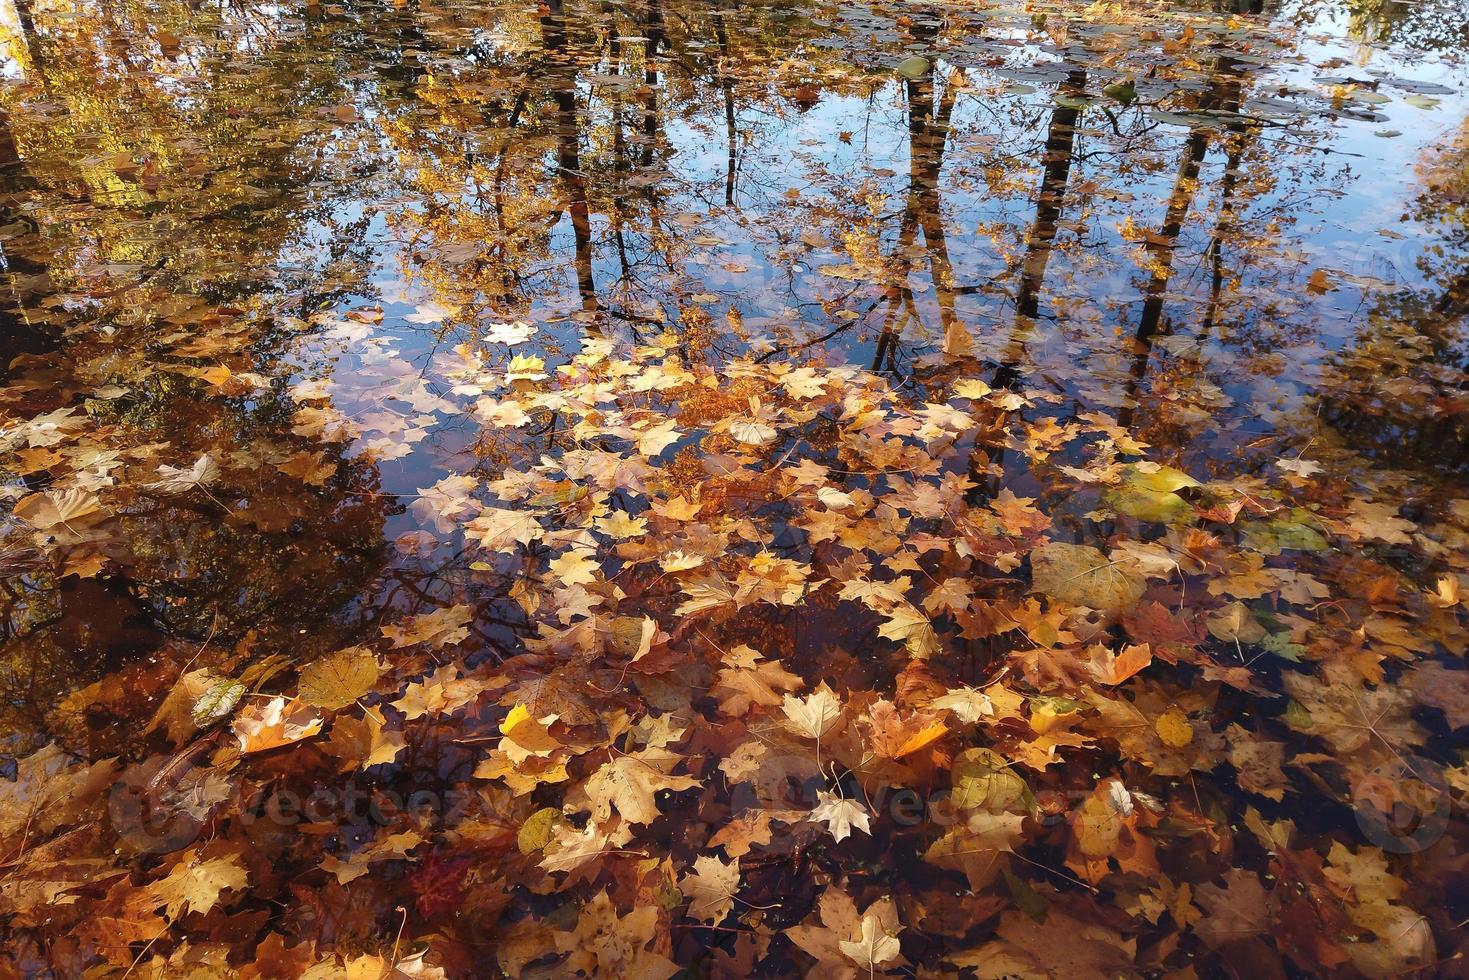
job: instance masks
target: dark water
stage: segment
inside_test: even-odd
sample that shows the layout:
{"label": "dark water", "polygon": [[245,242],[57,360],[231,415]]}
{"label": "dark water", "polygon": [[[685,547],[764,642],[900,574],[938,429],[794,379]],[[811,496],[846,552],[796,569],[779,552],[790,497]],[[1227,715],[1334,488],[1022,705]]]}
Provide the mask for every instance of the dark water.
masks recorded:
{"label": "dark water", "polygon": [[[1460,3],[1306,3],[1239,11],[1099,5],[553,4],[47,3],[6,3],[7,55],[0,119],[0,360],[6,496],[71,487],[104,501],[107,520],[37,524],[10,516],[0,550],[0,739],[17,760],[53,742],[83,761],[149,756],[141,724],[201,646],[258,680],[377,634],[381,623],[463,602],[478,611],[460,651],[470,666],[520,652],[525,622],[498,609],[465,523],[478,511],[469,490],[559,445],[490,440],[471,410],[483,393],[466,357],[480,347],[564,363],[586,335],[634,348],[673,334],[685,363],[722,368],[735,361],[861,364],[913,399],[934,398],[933,377],[959,356],[996,389],[1021,384],[1031,399],[1020,418],[1110,416],[1156,459],[1195,475],[1263,489],[1286,459],[1318,462],[1332,498],[1404,502],[1390,517],[1428,530],[1382,560],[1414,596],[1463,564],[1469,436],[1465,325],[1469,304],[1469,11]],[[1390,645],[1390,659],[1442,658],[1460,680],[1462,628],[1436,625],[1424,645]],[[1446,971],[1466,910],[1436,890],[1436,955]],[[189,495],[149,486],[206,455],[224,474]],[[1435,735],[1415,748],[1452,770],[1464,747],[1429,705]],[[1038,486],[1014,446],[994,485],[1033,496]],[[1302,828],[1351,824],[1342,809],[1295,802]],[[815,611],[802,636],[844,637],[840,615]],[[378,922],[353,934],[391,937],[399,922],[387,898]],[[47,940],[25,934],[27,962],[40,963]],[[553,914],[544,894],[511,905]],[[1153,972],[1183,968],[1160,952]],[[1423,630],[1408,613],[1393,628]]]}

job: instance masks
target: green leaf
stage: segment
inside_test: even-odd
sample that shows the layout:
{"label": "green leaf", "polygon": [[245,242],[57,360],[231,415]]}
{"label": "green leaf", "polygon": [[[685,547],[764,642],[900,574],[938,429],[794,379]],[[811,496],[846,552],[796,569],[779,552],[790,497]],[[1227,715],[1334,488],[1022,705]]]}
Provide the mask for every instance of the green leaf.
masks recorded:
{"label": "green leaf", "polygon": [[999,755],[988,749],[976,748],[967,750],[957,757],[952,767],[952,804],[959,810],[982,809],[992,812],[1034,810],[1034,797],[1025,780]]}
{"label": "green leaf", "polygon": [[1267,633],[1257,644],[1264,650],[1289,661],[1299,663],[1305,653],[1305,649],[1302,645],[1292,642],[1288,632]]}
{"label": "green leaf", "polygon": [[1047,909],[1044,900],[1023,880],[1007,869],[1001,870],[1015,905],[1037,923],[1045,922]]}
{"label": "green leaf", "polygon": [[1128,78],[1123,80],[1105,85],[1102,90],[1104,95],[1115,100],[1124,105],[1128,105],[1135,101],[1137,96],[1134,79]]}
{"label": "green leaf", "polygon": [[543,849],[550,841],[553,826],[559,814],[559,810],[553,807],[547,807],[533,813],[522,825],[517,834],[517,846],[522,854],[530,854]]}
{"label": "green leaf", "polygon": [[1172,492],[1157,492],[1126,486],[1108,491],[1103,497],[1103,502],[1117,512],[1144,521],[1169,524],[1184,524],[1193,522],[1197,515],[1193,508],[1186,500]]}
{"label": "green leaf", "polygon": [[894,67],[897,73],[910,80],[916,80],[926,75],[931,71],[932,63],[926,58],[915,55],[904,60]]}
{"label": "green leaf", "polygon": [[1130,487],[1156,493],[1168,493],[1187,488],[1195,488],[1201,486],[1199,482],[1180,470],[1165,465],[1149,463],[1134,463],[1123,468],[1122,475],[1123,483]]}
{"label": "green leaf", "polygon": [[1118,512],[1145,521],[1173,524],[1192,523],[1197,515],[1187,501],[1177,495],[1177,491],[1201,486],[1199,482],[1176,468],[1147,462],[1131,464],[1123,469],[1121,485],[1104,495],[1104,502]]}
{"label": "green leaf", "polygon": [[1052,97],[1054,102],[1063,107],[1079,110],[1083,110],[1092,104],[1095,100],[1085,96],[1080,96],[1062,93],[1054,93]]}
{"label": "green leaf", "polygon": [[192,708],[192,719],[197,727],[204,728],[229,716],[240,699],[246,692],[246,685],[236,680],[227,678],[215,682],[199,696]]}
{"label": "green leaf", "polygon": [[1063,715],[1078,711],[1085,707],[1086,703],[1074,698],[1059,696],[1038,695],[1031,699],[1031,704],[1037,708],[1047,710],[1056,715]]}
{"label": "green leaf", "polygon": [[1241,524],[1247,546],[1268,555],[1277,555],[1283,550],[1321,551],[1327,548],[1327,538],[1314,526],[1315,520],[1309,511],[1295,507],[1287,518],[1276,518],[1269,521],[1249,521]]}

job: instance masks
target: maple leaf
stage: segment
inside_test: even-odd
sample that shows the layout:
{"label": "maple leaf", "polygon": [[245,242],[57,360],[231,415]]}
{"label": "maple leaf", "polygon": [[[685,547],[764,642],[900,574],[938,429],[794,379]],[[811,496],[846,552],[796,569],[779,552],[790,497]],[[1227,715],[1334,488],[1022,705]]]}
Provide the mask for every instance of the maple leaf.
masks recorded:
{"label": "maple leaf", "polygon": [[963,822],[951,828],[924,852],[924,860],[941,867],[962,871],[973,890],[979,890],[988,886],[1005,866],[1005,855],[1013,852],[1014,844],[1023,837],[1024,814],[976,811],[967,814]]}
{"label": "maple leaf", "polygon": [[738,603],[738,595],[727,580],[717,573],[683,584],[681,589],[689,598],[682,602],[675,611],[678,616],[688,616],[701,611]]}
{"label": "maple leaf", "polygon": [[680,890],[691,900],[687,912],[691,918],[707,923],[717,924],[725,918],[733,908],[736,895],[740,886],[740,870],[738,860],[726,864],[715,856],[699,856],[694,863],[694,873],[680,879]]}
{"label": "maple leaf", "polygon": [[1381,849],[1369,847],[1362,847],[1353,852],[1339,841],[1333,841],[1327,860],[1329,865],[1323,872],[1325,878],[1336,885],[1357,903],[1390,902],[1400,898],[1409,891],[1407,882],[1391,873],[1386,856]]}
{"label": "maple leaf", "polygon": [[618,510],[605,517],[599,518],[596,523],[596,529],[614,539],[623,539],[640,537],[646,535],[648,531],[648,523],[646,518],[640,517],[633,517],[625,511]]}
{"label": "maple leaf", "polygon": [[801,699],[788,694],[783,697],[782,709],[786,717],[785,724],[795,733],[807,738],[820,739],[837,725],[842,715],[842,704],[824,682],[813,693]]}
{"label": "maple leaf", "polygon": [[1451,669],[1440,663],[1430,661],[1419,665],[1400,680],[1424,703],[1443,711],[1450,728],[1459,729],[1469,726],[1469,672]]}
{"label": "maple leaf", "polygon": [[13,513],[34,527],[43,530],[101,514],[101,502],[96,496],[76,488],[32,494],[19,501],[13,509]]}
{"label": "maple leaf", "polygon": [[540,866],[550,872],[575,872],[589,864],[610,849],[620,847],[631,841],[631,832],[624,826],[619,824],[616,831],[604,830],[594,821],[589,821],[582,829],[566,823],[557,823],[553,826],[551,843],[546,844]]}
{"label": "maple leaf", "polygon": [[1151,649],[1148,644],[1128,645],[1120,655],[1098,643],[1086,649],[1088,671],[1097,682],[1111,686],[1121,684],[1152,663]]}
{"label": "maple leaf", "polygon": [[522,381],[527,382],[545,380],[548,376],[545,372],[545,362],[542,358],[532,355],[515,354],[511,359],[507,367],[504,381],[508,384]]}
{"label": "maple leaf", "polygon": [[824,889],[818,901],[816,913],[821,925],[803,924],[786,929],[785,933],[795,945],[818,960],[821,976],[848,979],[858,977],[858,966],[862,975],[872,975],[883,964],[897,961],[900,950],[894,948],[896,934],[901,930],[895,906],[890,897],[874,901],[861,915],[850,897],[835,884]]}
{"label": "maple leaf", "polygon": [[967,686],[952,689],[928,703],[930,707],[950,711],[961,721],[967,724],[975,724],[986,718],[996,715],[995,704],[989,693]]}
{"label": "maple leaf", "polygon": [[817,959],[823,969],[831,971],[833,976],[854,977],[856,972],[838,946],[839,942],[860,937],[861,920],[854,902],[844,891],[833,885],[823,890],[817,900],[816,915],[819,919],[820,925],[804,924],[785,929],[785,933],[795,945]]}
{"label": "maple leaf", "polygon": [[219,465],[208,453],[202,455],[187,469],[162,464],[156,469],[162,479],[143,485],[148,489],[171,495],[177,495],[213,485],[219,480],[221,473]]}
{"label": "maple leaf", "polygon": [[1392,544],[1411,545],[1412,534],[1418,530],[1417,526],[1399,516],[1399,506],[1395,503],[1354,498],[1349,502],[1350,516],[1347,522],[1349,527],[1361,537],[1374,538]]}
{"label": "maple leaf", "polygon": [[686,522],[692,520],[698,515],[701,505],[697,499],[691,502],[682,495],[656,501],[651,506],[652,512],[662,518],[676,522]]}
{"label": "maple leaf", "polygon": [[598,823],[606,821],[615,809],[630,824],[649,824],[658,818],[659,812],[655,802],[655,794],[659,791],[681,791],[701,786],[701,781],[691,776],[672,776],[668,772],[682,757],[663,749],[648,749],[639,752],[618,756],[599,768],[585,783],[585,792],[590,801],[593,818]]}
{"label": "maple leaf", "polygon": [[599,716],[579,685],[574,680],[556,674],[530,676],[502,698],[499,703],[511,707],[517,704],[524,704],[534,716],[542,717],[547,714],[555,714],[564,723],[573,727],[597,723]]}
{"label": "maple leaf", "polygon": [[991,393],[991,387],[982,380],[974,379],[965,379],[954,383],[952,387],[953,394],[958,397],[970,399],[977,399],[982,398]]}
{"label": "maple leaf", "polygon": [[395,649],[425,642],[435,648],[459,643],[469,636],[467,625],[473,618],[473,612],[469,606],[461,604],[406,618],[402,623],[383,625],[380,629],[383,636],[391,641]]}
{"label": "maple leaf", "polygon": [[600,571],[600,565],[584,550],[577,549],[565,552],[549,563],[549,571],[564,585],[584,585],[597,581]]}
{"label": "maple leaf", "polygon": [[387,835],[351,853],[346,860],[330,854],[323,858],[320,867],[335,877],[339,884],[346,884],[369,873],[372,863],[388,860],[398,860],[407,857],[407,852],[425,842],[424,838],[414,830]]}
{"label": "maple leaf", "polygon": [[362,718],[338,717],[333,723],[329,737],[322,747],[324,751],[343,760],[350,767],[364,768],[375,765],[393,762],[406,744],[402,731],[387,730],[385,717],[378,708],[366,708]]}
{"label": "maple leaf", "polygon": [[999,938],[972,950],[955,954],[948,959],[956,966],[975,968],[980,976],[1069,978],[1074,977],[1131,977],[1142,973],[1135,964],[1136,944],[1132,937],[1125,937],[1109,927],[1091,921],[1073,918],[1051,906],[1046,909],[1043,923],[1025,912],[1005,912],[995,932]]}
{"label": "maple leaf", "polygon": [[869,707],[865,722],[869,746],[875,754],[884,758],[897,759],[922,749],[947,733],[947,726],[941,717],[930,713],[916,712],[904,719],[893,704],[880,698]]}
{"label": "maple leaf", "polygon": [[486,684],[473,678],[460,678],[454,665],[446,664],[421,681],[409,684],[399,699],[392,705],[403,713],[408,722],[426,715],[437,715],[454,711],[476,699],[486,688]]}
{"label": "maple leaf", "polygon": [[905,644],[911,655],[920,659],[929,657],[938,652],[939,644],[931,622],[921,611],[905,603],[895,607],[887,613],[887,619],[879,629],[879,635]]}
{"label": "maple leaf", "polygon": [[205,857],[197,847],[181,854],[181,859],[171,867],[167,876],[146,886],[144,890],[150,905],[164,908],[164,914],[172,921],[189,912],[207,913],[219,903],[221,891],[244,889],[248,883],[248,873],[240,863],[240,854],[231,852],[219,857]]}
{"label": "maple leaf", "polygon": [[748,810],[739,817],[729,822],[708,840],[708,846],[715,847],[722,846],[730,857],[738,858],[750,851],[754,845],[771,843],[771,812],[766,810]]}
{"label": "maple leaf", "polygon": [[1222,887],[1211,882],[1199,886],[1196,890],[1197,901],[1208,913],[1194,928],[1195,935],[1209,948],[1250,938],[1268,931],[1273,914],[1270,896],[1255,874],[1242,868],[1230,868],[1223,875],[1225,883]]}
{"label": "maple leaf", "polygon": [[535,513],[504,508],[485,508],[478,516],[466,525],[466,530],[479,536],[481,546],[489,550],[505,552],[513,550],[515,544],[528,545],[544,536],[544,529]]}
{"label": "maple leaf", "polygon": [[1469,593],[1464,590],[1459,576],[1445,574],[1437,577],[1434,591],[1424,591],[1429,602],[1438,608],[1449,609],[1461,604],[1469,605]]}
{"label": "maple leaf", "polygon": [[1280,802],[1283,798],[1288,785],[1283,769],[1285,762],[1285,743],[1264,740],[1237,725],[1231,725],[1226,731],[1229,748],[1228,760],[1236,771],[1236,779],[1242,789]]}
{"label": "maple leaf", "polygon": [[943,612],[958,613],[967,610],[973,598],[971,581],[964,577],[954,576],[946,579],[928,593],[921,605],[932,615],[938,615]]}
{"label": "maple leaf", "polygon": [[809,400],[824,394],[828,379],[811,367],[802,367],[791,371],[783,375],[780,380],[781,385],[791,397],[800,400]]}
{"label": "maple leaf", "polygon": [[1050,526],[1050,519],[1034,506],[1035,498],[1019,498],[1008,489],[1003,489],[995,499],[990,503],[990,507],[1000,518],[1006,533],[1013,535],[1024,535],[1045,530]]}
{"label": "maple leaf", "polygon": [[241,753],[263,752],[315,736],[322,730],[324,717],[321,711],[299,700],[287,701],[283,696],[278,696],[263,704],[254,703],[240,710],[233,723],[233,729],[239,741]]}
{"label": "maple leaf", "polygon": [[278,471],[286,475],[299,479],[311,486],[323,486],[338,470],[337,462],[326,457],[325,452],[310,452],[303,450],[275,465]]}
{"label": "maple leaf", "polygon": [[488,324],[483,337],[486,342],[504,344],[511,346],[523,343],[534,335],[535,329],[531,324],[521,321],[510,321]]}
{"label": "maple leaf", "polygon": [[1276,460],[1275,465],[1281,469],[1301,477],[1308,477],[1322,471],[1321,463],[1301,458]]}
{"label": "maple leaf", "polygon": [[786,670],[779,661],[762,659],[761,654],[743,643],[724,653],[723,661],[727,666],[719,670],[712,694],[720,700],[720,712],[734,716],[745,715],[754,704],[770,707],[781,705],[785,692],[798,690],[803,683],[800,677]]}
{"label": "maple leaf", "polygon": [[619,917],[607,893],[603,890],[578,910],[577,925],[573,931],[556,933],[557,950],[570,954],[564,967],[570,972],[579,972],[588,976],[637,978],[641,980],[665,980],[678,971],[678,967],[664,956],[647,948],[657,937],[659,930],[659,910],[653,905],[639,906],[627,915]]}
{"label": "maple leaf", "polygon": [[818,790],[818,805],[809,812],[808,819],[814,822],[823,822],[835,841],[840,842],[849,836],[854,827],[870,836],[869,814],[866,808],[854,799],[847,799],[823,790]]}
{"label": "maple leaf", "polygon": [[678,441],[683,436],[674,422],[669,419],[660,423],[638,431],[636,437],[638,452],[645,456],[655,457],[661,454],[664,449]]}
{"label": "maple leaf", "polygon": [[562,745],[548,730],[550,725],[556,722],[557,716],[552,713],[536,720],[525,706],[517,704],[500,724],[501,733],[500,748],[512,762],[518,765],[533,756],[545,758]]}

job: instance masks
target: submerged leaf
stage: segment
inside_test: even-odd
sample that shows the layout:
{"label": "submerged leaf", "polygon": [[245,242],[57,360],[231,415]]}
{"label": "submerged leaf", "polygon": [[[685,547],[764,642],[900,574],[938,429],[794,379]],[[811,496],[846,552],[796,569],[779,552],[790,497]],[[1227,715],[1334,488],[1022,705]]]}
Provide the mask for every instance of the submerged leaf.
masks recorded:
{"label": "submerged leaf", "polygon": [[1109,612],[1123,612],[1135,606],[1145,590],[1146,584],[1135,560],[1128,558],[1110,559],[1094,547],[1057,542],[1049,542],[1031,553],[1032,579],[1036,591],[1059,601]]}

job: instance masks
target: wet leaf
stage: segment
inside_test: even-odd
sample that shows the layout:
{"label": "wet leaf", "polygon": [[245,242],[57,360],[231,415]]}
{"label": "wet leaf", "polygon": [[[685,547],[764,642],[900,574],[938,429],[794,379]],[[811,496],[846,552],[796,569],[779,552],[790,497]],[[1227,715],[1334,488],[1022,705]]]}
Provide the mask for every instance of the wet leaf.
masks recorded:
{"label": "wet leaf", "polygon": [[1111,612],[1122,612],[1136,605],[1145,588],[1145,581],[1130,558],[1110,559],[1094,547],[1056,542],[1050,542],[1032,552],[1032,580],[1036,591],[1063,602]]}
{"label": "wet leaf", "polygon": [[332,710],[348,706],[371,690],[379,675],[379,666],[376,655],[369,649],[362,647],[351,647],[334,653],[312,663],[301,671],[298,696],[307,704]]}

